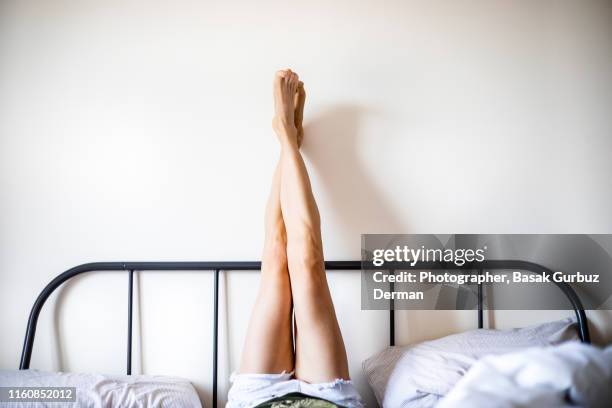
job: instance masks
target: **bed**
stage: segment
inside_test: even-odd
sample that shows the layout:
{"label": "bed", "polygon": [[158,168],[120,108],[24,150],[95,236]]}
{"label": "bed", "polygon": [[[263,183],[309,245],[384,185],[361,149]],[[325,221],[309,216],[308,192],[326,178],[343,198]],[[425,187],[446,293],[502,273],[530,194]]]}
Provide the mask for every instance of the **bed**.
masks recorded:
{"label": "bed", "polygon": [[[146,391],[139,394],[142,401],[155,401],[152,396],[159,395],[159,388],[170,384],[170,400],[182,401],[183,405],[176,406],[201,406],[193,398],[195,392],[192,386],[182,379],[140,376],[132,376],[132,325],[133,279],[134,271],[200,271],[214,274],[214,282],[211,300],[214,306],[211,321],[213,339],[212,360],[212,407],[216,408],[218,403],[218,371],[219,283],[220,274],[235,270],[250,271],[260,271],[261,262],[94,262],[76,266],[58,275],[44,288],[35,301],[29,316],[19,367],[20,372],[3,372],[2,383],[17,383],[25,385],[35,383],[35,378],[46,378],[50,381],[58,381],[62,384],[70,384],[70,379],[76,384],[90,384],[87,389],[96,389],[95,384],[105,379],[87,377],[85,374],[71,376],[67,374],[57,373],[44,373],[29,369],[39,315],[46,301],[53,292],[65,282],[74,277],[89,272],[124,271],[128,274],[126,307],[128,316],[126,362],[126,375],[121,377],[114,376],[109,380],[117,382],[119,388],[127,389],[131,386],[144,386],[139,389]],[[590,338],[587,317],[579,297],[568,283],[555,283],[567,299],[574,312],[580,341],[589,344]],[[490,260],[479,263],[478,268],[468,262],[461,269],[515,269],[536,273],[549,270],[541,265],[519,260]],[[326,270],[359,271],[363,266],[362,261],[327,261]],[[455,265],[442,263],[417,263],[411,267],[415,269],[458,269]],[[391,307],[388,314],[389,320],[389,347],[395,346],[395,333],[396,319],[394,311]],[[478,285],[477,325],[479,329],[483,329],[483,306],[482,285]],[[173,406],[171,405],[144,405],[133,406]],[[191,401],[193,405],[186,404],[185,401]]]}

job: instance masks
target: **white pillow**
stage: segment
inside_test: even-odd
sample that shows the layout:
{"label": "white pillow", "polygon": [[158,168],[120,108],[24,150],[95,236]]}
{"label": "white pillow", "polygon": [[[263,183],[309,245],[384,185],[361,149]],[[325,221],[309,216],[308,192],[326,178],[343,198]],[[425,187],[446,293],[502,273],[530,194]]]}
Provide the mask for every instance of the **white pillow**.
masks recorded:
{"label": "white pillow", "polygon": [[364,371],[380,405],[384,407],[420,408],[434,406],[440,398],[447,394],[477,360],[487,355],[506,353],[530,347],[553,345],[569,340],[579,340],[574,318],[565,319],[518,329],[504,330],[478,329],[412,345],[390,347],[362,362]]}

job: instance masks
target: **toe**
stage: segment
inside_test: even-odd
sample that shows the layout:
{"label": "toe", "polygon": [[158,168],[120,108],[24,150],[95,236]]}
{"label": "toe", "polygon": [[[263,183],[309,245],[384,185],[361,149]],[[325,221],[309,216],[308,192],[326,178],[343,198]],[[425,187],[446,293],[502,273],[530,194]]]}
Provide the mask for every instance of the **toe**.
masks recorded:
{"label": "toe", "polygon": [[275,80],[275,83],[280,83],[284,81],[282,80],[287,80],[289,77],[289,73],[285,70],[280,70],[276,72],[274,80]]}
{"label": "toe", "polygon": [[290,85],[292,92],[295,92],[297,89],[298,81],[299,83],[298,75],[294,73],[292,73],[290,81]]}
{"label": "toe", "polygon": [[275,88],[279,88],[282,84],[283,81],[285,77],[285,75],[283,71],[277,71],[276,75],[275,75],[273,83]]}

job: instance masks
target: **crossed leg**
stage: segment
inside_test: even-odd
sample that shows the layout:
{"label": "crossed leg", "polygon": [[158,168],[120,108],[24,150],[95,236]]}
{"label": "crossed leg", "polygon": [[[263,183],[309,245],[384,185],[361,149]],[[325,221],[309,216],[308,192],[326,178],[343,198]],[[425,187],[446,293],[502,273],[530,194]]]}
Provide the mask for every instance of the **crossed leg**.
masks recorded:
{"label": "crossed leg", "polygon": [[[301,116],[305,94],[296,74],[288,70],[277,72],[274,83],[275,115],[273,126],[281,145],[281,157],[274,176],[273,185],[266,213],[266,237],[262,262],[262,277],[258,297],[251,317],[240,368],[240,373],[272,373],[294,370],[296,378],[312,383],[327,382],[338,378],[349,379],[347,357],[325,273],[319,215],[306,168],[299,150],[302,136],[301,127]],[[291,329],[291,308],[293,304],[296,326],[296,343],[294,359]]]}

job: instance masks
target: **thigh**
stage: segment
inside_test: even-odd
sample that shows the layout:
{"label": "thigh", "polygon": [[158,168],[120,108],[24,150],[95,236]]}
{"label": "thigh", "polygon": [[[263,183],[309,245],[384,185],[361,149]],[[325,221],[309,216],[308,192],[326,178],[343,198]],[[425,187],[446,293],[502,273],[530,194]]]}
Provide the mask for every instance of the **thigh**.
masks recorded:
{"label": "thigh", "polygon": [[296,349],[295,374],[298,379],[312,383],[328,382],[337,379],[349,379],[347,358],[345,348],[328,285],[322,259],[314,262],[294,262],[289,261],[292,289],[296,329]]}
{"label": "thigh", "polygon": [[291,307],[292,309],[291,287],[286,266],[280,268],[276,265],[268,263],[264,259],[262,267],[261,280],[257,298],[253,308],[243,349],[239,373],[272,373],[291,372],[294,368],[294,363]]}

